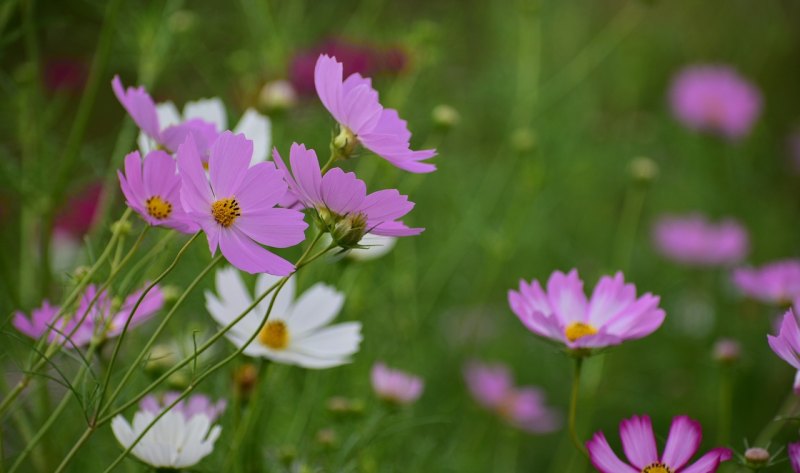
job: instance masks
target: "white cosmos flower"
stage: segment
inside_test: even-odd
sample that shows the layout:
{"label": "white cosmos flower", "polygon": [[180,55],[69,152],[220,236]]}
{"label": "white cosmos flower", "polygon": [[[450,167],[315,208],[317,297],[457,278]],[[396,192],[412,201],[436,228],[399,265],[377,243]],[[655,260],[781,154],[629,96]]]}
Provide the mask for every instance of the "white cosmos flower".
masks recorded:
{"label": "white cosmos flower", "polygon": [[[253,357],[263,357],[279,363],[292,364],[314,369],[328,368],[349,363],[351,356],[357,352],[362,339],[360,322],[351,322],[329,325],[343,307],[344,295],[331,287],[320,283],[314,285],[295,300],[295,279],[291,277],[276,298],[270,317],[253,342],[244,349],[243,354]],[[228,325],[252,303],[254,298],[244,284],[238,271],[233,268],[226,268],[216,272],[216,287],[218,296],[206,291],[206,308],[219,325]],[[272,293],[226,333],[227,338],[240,349],[257,330],[268,308]],[[259,274],[256,284],[256,294],[260,295],[281,278],[266,274]]]}
{"label": "white cosmos flower", "polygon": [[[211,405],[203,395],[191,397],[188,402],[181,402],[161,417],[132,449],[131,453],[140,460],[154,467],[179,469],[193,466],[213,451],[214,445],[221,432],[221,427],[211,425],[224,407],[224,401]],[[141,409],[134,416],[132,425],[121,415],[114,417],[111,424],[112,431],[123,448],[127,449],[155,419],[163,407],[170,404],[174,398],[165,397],[163,405],[149,397],[142,401]]]}
{"label": "white cosmos flower", "polygon": [[[198,118],[215,125],[216,129],[220,133],[228,129],[226,109],[221,99],[215,97],[186,103],[182,116],[173,102],[157,103],[156,110],[161,129],[179,124],[187,120]],[[250,165],[265,161],[269,158],[269,151],[271,147],[271,123],[269,118],[248,107],[233,131],[236,134],[240,133],[253,142],[253,153]],[[140,132],[138,142],[140,150],[145,154],[156,148],[155,143],[144,134]]]}

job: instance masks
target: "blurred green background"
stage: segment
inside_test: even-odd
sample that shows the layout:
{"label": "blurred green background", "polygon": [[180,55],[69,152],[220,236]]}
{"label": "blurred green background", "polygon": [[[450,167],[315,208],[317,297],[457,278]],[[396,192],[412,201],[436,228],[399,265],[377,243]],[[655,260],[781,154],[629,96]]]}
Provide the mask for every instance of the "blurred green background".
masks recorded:
{"label": "blurred green background", "polygon": [[[347,163],[374,189],[396,185],[418,205],[406,221],[428,229],[421,237],[403,239],[386,258],[364,263],[341,261],[315,265],[298,277],[302,289],[321,279],[348,293],[341,320],[363,320],[365,340],[353,364],[321,372],[271,365],[258,419],[234,470],[225,469],[233,432],[233,403],[223,418],[223,434],[214,453],[192,471],[529,472],[586,472],[563,431],[541,437],[515,431],[476,406],[462,382],[462,364],[471,358],[509,363],[519,383],[543,386],[551,404],[565,413],[570,383],[570,360],[528,332],[506,306],[506,293],[520,278],[545,280],[553,270],[578,268],[588,289],[603,275],[622,269],[639,291],[659,294],[668,316],[663,328],[646,339],[628,343],[588,362],[579,412],[582,436],[603,429],[616,448],[619,419],[648,412],[663,437],[673,416],[686,413],[704,423],[704,448],[716,445],[721,372],[710,356],[712,343],[720,336],[736,337],[743,345],[743,360],[730,371],[734,382],[732,447],[742,449],[742,438],[755,438],[784,400],[794,372],[769,351],[765,338],[778,311],[740,299],[731,286],[727,271],[683,269],[655,254],[650,243],[650,225],[660,213],[697,211],[740,219],[750,229],[752,264],[798,255],[798,176],[792,172],[786,147],[800,104],[800,4],[792,1],[513,1],[282,1],[6,0],[0,7],[0,194],[2,201],[0,311],[31,310],[45,296],[56,302],[73,281],[68,273],[45,271],[43,237],[67,198],[94,182],[108,183],[108,216],[96,223],[85,244],[95,251],[104,246],[110,224],[124,209],[113,172],[135,144],[136,130],[111,92],[110,79],[118,72],[126,84],[144,84],[157,101],[184,102],[217,95],[225,101],[233,125],[246,107],[258,106],[259,91],[266,82],[289,77],[292,58],[332,38],[382,50],[398,48],[405,58],[404,68],[374,77],[384,105],[399,109],[414,134],[413,147],[438,147],[437,173],[411,176],[370,155]],[[731,64],[762,90],[765,110],[749,137],[736,144],[687,131],[672,117],[665,97],[672,77],[682,66],[706,62]],[[284,153],[294,140],[325,153],[335,124],[312,93],[285,112],[272,114],[274,144]],[[388,410],[369,391],[369,370],[376,359],[422,375],[428,384],[421,400],[409,409]],[[30,471],[51,471],[85,428],[81,407],[76,401],[44,444]],[[197,290],[170,328],[171,336],[190,345],[193,331],[201,341],[214,327]],[[102,471],[121,450],[107,427],[95,435],[68,471]],[[81,91],[47,87],[48,63],[67,58],[85,79],[97,50],[106,57]],[[17,377],[30,347],[7,322],[0,335],[7,382]],[[210,259],[205,244],[198,243],[167,283],[182,288]],[[636,182],[629,171],[632,158],[651,157],[661,170],[651,183]],[[364,413],[342,418],[325,407],[333,395],[364,401]],[[230,370],[201,385],[200,391],[228,399],[234,394]],[[3,420],[7,461],[25,444],[15,422]],[[140,281],[159,273],[182,242],[177,239],[138,275]],[[453,107],[461,118],[450,128],[437,124],[432,111],[442,103]],[[155,327],[150,324],[132,333],[122,353],[128,360]],[[35,430],[45,417],[31,395],[22,410]],[[75,371],[80,362],[63,353],[57,360],[67,374]],[[127,459],[118,471],[147,471],[145,466]],[[798,439],[796,427],[786,428],[776,443]],[[336,433],[332,446],[318,440],[323,428]],[[94,380],[78,388],[90,403]],[[232,350],[227,342],[218,345],[214,358]],[[166,231],[158,229],[147,238],[150,246]],[[128,393],[148,380],[143,373]],[[92,104],[80,99],[97,92]]]}

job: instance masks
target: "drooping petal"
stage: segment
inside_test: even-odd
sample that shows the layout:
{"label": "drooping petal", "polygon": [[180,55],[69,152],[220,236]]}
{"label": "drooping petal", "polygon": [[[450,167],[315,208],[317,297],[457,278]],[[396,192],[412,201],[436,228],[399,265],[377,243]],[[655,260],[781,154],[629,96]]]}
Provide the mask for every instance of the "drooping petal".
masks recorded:
{"label": "drooping petal", "polygon": [[234,226],[220,232],[219,241],[220,249],[227,260],[239,269],[249,273],[259,273],[266,272],[274,275],[285,276],[291,274],[294,270],[293,264],[260,246],[240,230]]}
{"label": "drooping petal", "polygon": [[282,248],[290,247],[298,244],[306,238],[304,233],[308,226],[304,219],[304,214],[296,210],[279,208],[268,208],[255,213],[242,214],[233,225],[249,237],[257,242],[271,247]]}
{"label": "drooping petal", "polygon": [[160,131],[161,129],[157,115],[155,103],[143,87],[129,87],[125,90],[118,75],[112,79],[112,88],[117,98],[140,129],[159,143],[161,138]]}
{"label": "drooping petal", "polygon": [[701,458],[691,465],[679,471],[679,473],[715,473],[720,463],[729,460],[731,457],[731,451],[726,448],[716,448],[702,456]]}

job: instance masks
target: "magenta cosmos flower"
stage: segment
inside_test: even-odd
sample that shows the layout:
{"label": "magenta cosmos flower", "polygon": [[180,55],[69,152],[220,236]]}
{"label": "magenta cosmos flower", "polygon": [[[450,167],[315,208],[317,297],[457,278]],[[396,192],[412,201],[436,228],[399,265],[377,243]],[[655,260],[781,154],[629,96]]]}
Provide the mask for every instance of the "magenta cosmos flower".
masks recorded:
{"label": "magenta cosmos flower", "polygon": [[143,161],[138,151],[133,152],[127,155],[124,162],[125,174],[118,171],[119,181],[128,206],[135,210],[149,225],[163,225],[185,233],[192,233],[198,230],[197,224],[190,220],[184,211],[180,199],[181,177],[177,174],[175,161],[168,153],[158,150],[148,152]]}
{"label": "magenta cosmos flower", "polygon": [[619,344],[624,341],[645,337],[660,327],[665,317],[664,311],[659,308],[660,297],[647,293],[637,298],[634,284],[626,284],[622,273],[618,272],[614,277],[603,276],[598,283],[590,299],[586,298],[578,271],[574,269],[567,274],[557,271],[550,276],[545,291],[536,279],[529,284],[521,280],[518,292],[510,289],[508,299],[512,310],[527,328],[536,334],[564,344],[570,349],[599,348]]}
{"label": "magenta cosmos flower", "polygon": [[181,195],[183,206],[189,216],[206,233],[211,253],[215,253],[218,246],[226,259],[238,269],[251,273],[268,273],[280,276],[288,275],[294,271],[294,266],[288,261],[265,249],[261,245],[281,248],[293,246],[304,240],[304,232],[307,226],[302,213],[296,210],[274,207],[287,192],[287,185],[273,163],[265,162],[249,167],[253,148],[252,142],[240,134],[236,135],[226,130],[210,149],[209,174],[205,173],[199,153],[191,137],[179,149],[177,154],[180,173],[182,178]]}
{"label": "magenta cosmos flower", "polygon": [[287,181],[289,190],[304,207],[315,210],[328,231],[345,247],[352,247],[357,245],[363,235],[368,232],[375,235],[399,237],[417,235],[425,230],[422,228],[410,228],[398,220],[413,209],[414,203],[394,189],[381,190],[370,194],[366,193],[366,184],[355,176],[353,172],[347,173],[338,168],[333,168],[323,175],[315,152],[307,149],[302,145],[295,143],[290,148],[291,173],[277,150],[273,150],[273,160],[284,173]]}
{"label": "magenta cosmos flower", "polygon": [[516,387],[507,366],[499,364],[486,364],[474,361],[467,364],[464,371],[464,375],[471,395],[478,403],[487,409],[493,411],[510,424],[518,428],[535,433],[544,433],[556,430],[560,425],[559,415],[545,404],[545,395],[541,390],[535,387],[528,386]]}
{"label": "magenta cosmos flower", "polygon": [[[89,284],[82,295],[76,311],[71,314],[65,314],[59,317],[59,307],[53,306],[45,299],[41,307],[33,310],[30,318],[20,311],[15,312],[12,323],[20,332],[34,339],[38,339],[47,333],[47,340],[62,342],[66,339],[65,347],[72,348],[86,346],[94,336],[102,335],[106,338],[113,338],[120,334],[126,322],[131,316],[134,305],[143,292],[139,290],[128,296],[117,311],[112,311],[112,302],[107,292],[101,293],[90,310],[90,304],[97,294],[97,287]],[[132,318],[129,327],[134,327],[147,321],[163,307],[164,301],[163,291],[156,285],[145,297]]]}
{"label": "magenta cosmos flower", "polygon": [[646,416],[635,416],[630,419],[622,421],[620,425],[620,436],[629,464],[620,460],[611,448],[602,432],[597,433],[586,443],[592,464],[601,473],[715,473],[719,464],[731,458],[731,451],[724,448],[716,448],[705,454],[693,464],[686,466],[690,459],[698,450],[702,436],[702,430],[700,424],[686,416],[674,417],[662,456],[659,456],[650,418]]}
{"label": "magenta cosmos flower", "polygon": [[686,126],[694,130],[718,133],[730,139],[740,138],[748,134],[753,124],[758,117],[762,107],[762,100],[759,90],[730,67],[714,65],[701,65],[689,67],[680,72],[674,80],[670,92],[670,100],[673,113]]}
{"label": "magenta cosmos flower", "polygon": [[654,228],[654,240],[658,250],[666,257],[682,264],[696,266],[715,266],[728,265],[740,262],[747,254],[749,247],[749,241],[746,229],[736,221],[732,219],[726,219],[718,223],[712,223],[702,215],[694,214],[682,217],[678,216],[668,216],[660,218]]}
{"label": "magenta cosmos flower", "polygon": [[406,372],[389,368],[383,363],[379,362],[374,364],[371,373],[371,383],[374,391],[378,397],[389,402],[405,405],[415,402],[422,394],[424,387],[424,381],[419,377]]}
{"label": "magenta cosmos flower", "polygon": [[186,141],[187,137],[191,136],[201,155],[205,155],[219,135],[217,128],[213,123],[197,118],[190,119],[178,124],[168,126],[164,126],[160,121],[155,102],[143,87],[132,87],[124,88],[118,75],[112,81],[112,88],[117,98],[140,129],[160,146],[172,152],[176,151],[180,145]]}
{"label": "magenta cosmos flower", "polygon": [[787,449],[788,456],[793,470],[796,473],[800,473],[800,442],[788,444]]}
{"label": "magenta cosmos flower", "polygon": [[777,336],[767,335],[768,342],[772,350],[780,357],[796,369],[800,371],[800,328],[798,324],[796,316],[793,310],[789,309],[784,315]]}
{"label": "magenta cosmos flower", "polygon": [[760,268],[741,268],[733,271],[733,281],[736,287],[746,296],[768,303],[787,305],[800,297],[800,260],[782,260],[765,265]]}
{"label": "magenta cosmos flower", "polygon": [[437,169],[433,164],[420,162],[437,155],[434,149],[414,151],[410,149],[411,134],[408,129],[406,121],[400,119],[396,110],[385,108],[380,104],[378,92],[372,88],[371,80],[355,73],[343,80],[343,66],[338,60],[322,54],[317,61],[315,69],[315,86],[321,101],[340,125],[341,133],[334,141],[334,145],[346,156],[351,155],[358,143],[397,167],[413,173],[428,173]]}

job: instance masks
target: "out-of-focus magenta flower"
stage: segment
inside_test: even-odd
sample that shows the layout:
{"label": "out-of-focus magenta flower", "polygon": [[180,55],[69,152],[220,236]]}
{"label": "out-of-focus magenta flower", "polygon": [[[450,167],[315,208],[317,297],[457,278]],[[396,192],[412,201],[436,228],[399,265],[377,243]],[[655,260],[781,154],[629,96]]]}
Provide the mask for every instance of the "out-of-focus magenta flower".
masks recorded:
{"label": "out-of-focus magenta flower", "polygon": [[673,420],[662,455],[659,456],[650,418],[646,416],[635,416],[630,419],[623,420],[620,425],[620,436],[628,464],[620,460],[611,448],[603,433],[598,431],[586,444],[592,463],[597,470],[604,473],[715,473],[720,463],[729,460],[733,454],[727,448],[715,448],[704,455],[691,465],[685,466],[698,449],[702,438],[702,428],[700,424],[686,416],[677,416]]}
{"label": "out-of-focus magenta flower", "polygon": [[95,220],[101,196],[102,188],[102,183],[92,183],[70,198],[57,214],[54,223],[54,232],[67,235],[75,239],[81,238],[89,232]]}
{"label": "out-of-focus magenta flower", "polygon": [[424,388],[424,381],[419,377],[403,371],[389,368],[382,362],[374,363],[371,373],[371,382],[373,389],[378,397],[389,402],[404,405],[414,403],[421,395]]}
{"label": "out-of-focus magenta flower", "polygon": [[[195,394],[186,399],[179,401],[175,406],[171,408],[171,412],[179,413],[185,417],[187,421],[198,414],[204,414],[212,424],[224,411],[227,405],[226,401],[223,398],[214,403],[208,396],[202,394]],[[140,402],[140,406],[141,410],[157,415],[165,408],[173,403],[182,393],[174,391],[169,391],[160,396],[150,395],[145,396]]]}
{"label": "out-of-focus magenta flower", "polygon": [[647,293],[637,298],[634,284],[626,284],[622,273],[618,272],[615,276],[603,276],[595,288],[590,300],[586,298],[578,271],[574,269],[567,274],[557,271],[549,277],[546,292],[536,279],[530,283],[520,280],[519,291],[509,290],[508,299],[512,310],[527,328],[538,335],[564,344],[569,350],[600,348],[619,344],[627,340],[639,339],[650,334],[660,327],[665,317],[665,312],[659,308],[660,297]]}
{"label": "out-of-focus magenta flower", "polygon": [[395,189],[387,189],[367,194],[366,184],[351,172],[347,173],[338,168],[333,168],[323,175],[315,152],[300,144],[294,143],[290,149],[291,173],[277,150],[273,150],[273,160],[283,173],[288,184],[289,190],[302,205],[317,212],[337,242],[346,247],[355,247],[365,233],[369,232],[376,235],[401,237],[421,234],[423,228],[410,228],[398,220],[413,209],[414,203]]}
{"label": "out-of-focus magenta flower", "polygon": [[47,89],[54,92],[59,92],[78,93],[82,91],[85,85],[88,75],[88,68],[85,61],[77,58],[52,58],[45,61],[44,68],[44,84]]}
{"label": "out-of-focus magenta flower", "polygon": [[436,156],[435,149],[411,151],[410,143],[411,134],[405,121],[400,118],[396,110],[383,107],[379,101],[378,92],[372,88],[371,80],[356,73],[344,78],[342,64],[332,57],[321,55],[316,63],[315,74],[315,86],[321,102],[340,125],[340,134],[334,139],[333,146],[336,152],[346,157],[351,155],[359,144],[388,161],[397,167],[413,173],[424,173],[433,172],[436,168],[433,164],[421,162]]}
{"label": "out-of-focus magenta flower", "polygon": [[[45,300],[41,307],[33,310],[30,319],[21,310],[15,313],[12,322],[17,330],[35,340],[46,334],[48,341],[67,342],[63,344],[68,348],[75,348],[88,345],[93,337],[99,335],[110,338],[120,335],[126,322],[130,318],[135,304],[143,292],[137,291],[129,295],[118,310],[113,311],[111,299],[105,291],[98,295],[96,286],[89,284],[82,295],[75,313],[58,316],[60,309]],[[145,296],[130,322],[129,327],[134,327],[147,321],[164,305],[164,297],[161,288],[157,285]],[[90,309],[91,301],[98,297]]]}
{"label": "out-of-focus magenta flower", "polygon": [[800,473],[800,442],[788,444],[787,449],[788,456],[793,470],[796,473]]}
{"label": "out-of-focus magenta flower", "polygon": [[666,257],[684,265],[701,266],[717,266],[728,265],[740,262],[746,255],[749,249],[749,240],[747,231],[743,226],[733,219],[726,219],[718,223],[712,223],[702,215],[693,214],[684,217],[676,216],[670,216],[662,217],[655,225],[653,235],[657,249]]}
{"label": "out-of-focus magenta flower", "polygon": [[218,247],[229,262],[239,269],[251,273],[267,273],[284,277],[294,271],[294,264],[265,249],[262,245],[281,248],[293,246],[303,241],[305,237],[304,232],[308,225],[303,219],[304,214],[296,210],[274,207],[287,192],[287,185],[283,178],[283,173],[277,170],[274,163],[262,162],[250,167],[254,144],[243,135],[227,131],[222,133],[210,150],[208,176],[204,170],[199,152],[191,137],[178,149],[177,158],[182,182],[180,194],[183,206],[188,215],[206,234],[211,252],[215,253]]}
{"label": "out-of-focus magenta flower", "polygon": [[762,100],[759,90],[730,67],[722,65],[698,65],[685,68],[674,78],[670,92],[670,101],[674,115],[686,126],[694,130],[717,133],[731,139],[737,139],[746,136],[761,112]]}
{"label": "out-of-focus magenta flower", "polygon": [[733,273],[733,281],[735,285],[744,295],[763,302],[782,305],[788,305],[800,297],[800,260],[791,259],[778,261],[767,264],[759,268],[738,268]]}
{"label": "out-of-focus magenta flower", "polygon": [[796,369],[800,371],[800,328],[793,310],[789,309],[784,315],[777,336],[768,335],[767,338],[770,347],[777,355]]}
{"label": "out-of-focus magenta flower", "polygon": [[508,367],[500,364],[486,364],[472,360],[466,366],[464,372],[465,379],[472,397],[485,408],[495,412],[508,423],[518,428],[535,433],[543,433],[552,432],[560,427],[560,415],[545,404],[545,395],[539,388],[528,386],[516,387]]}
{"label": "out-of-focus magenta flower", "polygon": [[398,73],[406,68],[408,60],[404,50],[400,47],[393,47],[383,50],[370,46],[360,45],[338,38],[332,38],[324,41],[318,46],[299,52],[292,58],[289,70],[289,77],[292,84],[298,93],[310,95],[315,92],[314,79],[314,70],[318,57],[322,54],[336,57],[342,62],[345,74],[348,75],[356,73],[367,76],[372,76],[385,73]]}
{"label": "out-of-focus magenta flower", "polygon": [[150,225],[163,225],[185,233],[193,233],[200,229],[198,225],[190,220],[183,208],[180,199],[181,178],[177,173],[175,160],[164,151],[156,150],[149,152],[143,160],[137,150],[126,156],[124,163],[125,173],[117,172],[121,188],[128,206],[134,210]]}

